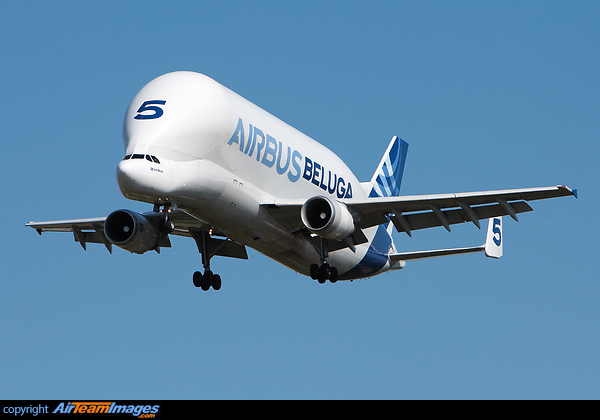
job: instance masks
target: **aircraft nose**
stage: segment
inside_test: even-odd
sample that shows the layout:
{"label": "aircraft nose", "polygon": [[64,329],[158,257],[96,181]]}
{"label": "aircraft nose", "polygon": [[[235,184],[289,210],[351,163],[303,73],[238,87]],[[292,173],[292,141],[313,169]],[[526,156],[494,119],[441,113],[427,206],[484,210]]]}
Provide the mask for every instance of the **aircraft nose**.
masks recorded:
{"label": "aircraft nose", "polygon": [[128,168],[128,166],[125,160],[122,160],[117,166],[117,182],[119,183],[119,187],[123,191],[123,187],[128,186],[135,182],[135,175],[131,173],[131,167]]}
{"label": "aircraft nose", "polygon": [[142,197],[153,200],[169,193],[172,188],[171,181],[167,171],[167,165],[164,161],[160,163],[142,158],[131,158],[122,160],[118,165],[116,173],[119,187],[124,196],[128,198],[138,199]]}
{"label": "aircraft nose", "polygon": [[123,194],[127,196],[126,192],[135,192],[137,180],[139,176],[135,163],[127,160],[122,160],[117,167],[117,179],[119,187]]}

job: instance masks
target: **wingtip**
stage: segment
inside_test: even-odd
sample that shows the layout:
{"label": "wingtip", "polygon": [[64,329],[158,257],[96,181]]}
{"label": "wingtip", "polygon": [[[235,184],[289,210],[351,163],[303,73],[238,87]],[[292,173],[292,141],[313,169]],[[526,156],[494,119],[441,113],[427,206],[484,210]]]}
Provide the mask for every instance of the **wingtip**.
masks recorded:
{"label": "wingtip", "polygon": [[578,190],[576,189],[572,189],[565,185],[558,185],[557,187],[561,189],[565,189],[571,193],[574,197],[578,199]]}

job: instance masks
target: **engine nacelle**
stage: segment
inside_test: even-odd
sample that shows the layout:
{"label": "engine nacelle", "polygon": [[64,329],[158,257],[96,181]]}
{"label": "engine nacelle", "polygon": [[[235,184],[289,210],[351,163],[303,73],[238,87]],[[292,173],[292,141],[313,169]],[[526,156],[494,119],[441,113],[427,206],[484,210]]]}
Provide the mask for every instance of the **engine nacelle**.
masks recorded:
{"label": "engine nacelle", "polygon": [[106,237],[110,242],[119,247],[134,253],[141,254],[147,251],[155,249],[158,243],[158,232],[150,221],[141,214],[128,210],[118,210],[113,212],[106,218],[104,226],[104,232]]}
{"label": "engine nacelle", "polygon": [[332,200],[324,196],[317,196],[307,200],[303,205],[301,211],[301,217],[304,224],[311,232],[325,238],[336,240],[343,240],[354,233],[354,221],[352,216],[345,204],[336,200]]}

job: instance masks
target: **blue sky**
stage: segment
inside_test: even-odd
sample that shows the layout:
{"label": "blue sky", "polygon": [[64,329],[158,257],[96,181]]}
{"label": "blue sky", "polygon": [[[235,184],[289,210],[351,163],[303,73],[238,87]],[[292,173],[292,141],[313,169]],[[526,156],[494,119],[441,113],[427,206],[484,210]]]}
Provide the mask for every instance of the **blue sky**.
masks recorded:
{"label": "blue sky", "polygon": [[[600,398],[600,289],[596,263],[600,230],[593,217],[600,206],[597,190],[600,120],[599,2],[533,1],[295,2],[119,2],[8,2],[0,15],[0,118],[3,142],[2,180],[4,226],[0,304],[0,398],[18,399],[390,398],[395,399],[462,398]],[[121,130],[125,109],[138,90],[153,78],[173,70],[194,70],[208,75],[334,150],[362,180],[369,180],[392,135],[398,135],[410,143],[402,190],[404,194],[444,193],[566,184],[580,190],[580,197],[533,202],[534,212],[504,221],[505,254],[498,262],[475,255],[411,262],[403,270],[366,280],[320,285],[251,250],[249,261],[213,259],[213,269],[223,277],[223,289],[206,293],[192,287],[191,274],[202,266],[194,241],[174,237],[173,248],[138,256],[116,248],[111,256],[103,246],[90,245],[85,253],[69,234],[36,234],[25,222],[103,216],[120,207],[148,212],[149,206],[122,198],[115,179],[115,167],[124,153]],[[398,248],[405,251],[481,244],[485,234],[471,224],[454,227],[451,234],[440,228],[394,237]]]}

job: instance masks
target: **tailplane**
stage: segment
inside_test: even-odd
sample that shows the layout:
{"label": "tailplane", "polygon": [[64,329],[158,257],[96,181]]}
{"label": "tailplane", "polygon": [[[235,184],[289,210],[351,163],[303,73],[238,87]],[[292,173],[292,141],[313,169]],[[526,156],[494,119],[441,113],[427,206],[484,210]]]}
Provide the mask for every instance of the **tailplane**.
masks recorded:
{"label": "tailplane", "polygon": [[[502,235],[502,217],[489,218],[488,224],[488,228],[485,245],[473,247],[446,249],[410,252],[398,253],[391,253],[389,257],[391,261],[403,261],[423,259],[437,257],[454,255],[481,252],[484,251],[486,256],[497,259],[501,257],[503,253],[503,249],[502,244],[503,240]],[[396,268],[403,268],[403,265]]]}

